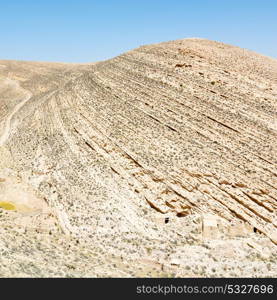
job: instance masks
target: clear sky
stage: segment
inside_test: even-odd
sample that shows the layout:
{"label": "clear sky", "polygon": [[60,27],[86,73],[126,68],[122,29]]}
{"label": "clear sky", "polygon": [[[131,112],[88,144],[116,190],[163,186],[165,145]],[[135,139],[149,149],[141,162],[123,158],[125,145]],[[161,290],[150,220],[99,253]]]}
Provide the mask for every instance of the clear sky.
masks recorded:
{"label": "clear sky", "polygon": [[0,59],[10,59],[44,61],[83,62],[91,62],[107,59],[144,44],[148,44],[189,37],[200,37],[224,42],[253,50],[260,53],[277,58],[277,0],[118,0],[74,0],[0,0]]}

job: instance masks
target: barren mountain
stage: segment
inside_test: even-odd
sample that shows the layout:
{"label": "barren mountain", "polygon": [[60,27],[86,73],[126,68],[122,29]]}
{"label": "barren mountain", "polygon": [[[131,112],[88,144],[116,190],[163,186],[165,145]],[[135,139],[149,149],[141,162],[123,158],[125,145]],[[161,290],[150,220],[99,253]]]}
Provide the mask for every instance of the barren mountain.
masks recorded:
{"label": "barren mountain", "polygon": [[10,61],[0,60],[0,276],[54,277],[59,276],[115,276],[119,277],[140,276],[218,276],[277,276],[277,184],[276,180],[277,92],[277,60],[226,44],[195,38],[143,46],[107,61],[91,64],[71,64]]}

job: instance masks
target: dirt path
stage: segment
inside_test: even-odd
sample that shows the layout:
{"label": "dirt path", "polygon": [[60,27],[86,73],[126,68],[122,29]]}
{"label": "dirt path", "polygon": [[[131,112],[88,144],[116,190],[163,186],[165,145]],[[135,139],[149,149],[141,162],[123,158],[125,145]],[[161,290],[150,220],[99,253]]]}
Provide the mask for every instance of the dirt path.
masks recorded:
{"label": "dirt path", "polygon": [[[13,110],[7,118],[5,124],[3,133],[0,137],[0,146],[3,146],[9,138],[11,130],[11,122],[14,116],[26,103],[31,97],[32,95],[29,91],[25,91],[24,89],[24,91],[26,94],[26,96],[15,106]],[[20,87],[16,81],[10,80],[15,86],[15,88],[20,88]]]}

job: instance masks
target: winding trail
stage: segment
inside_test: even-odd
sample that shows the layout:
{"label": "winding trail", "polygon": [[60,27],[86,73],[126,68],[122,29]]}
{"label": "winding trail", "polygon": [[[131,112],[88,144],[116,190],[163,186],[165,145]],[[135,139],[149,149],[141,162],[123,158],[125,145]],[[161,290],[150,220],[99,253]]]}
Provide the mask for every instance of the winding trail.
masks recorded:
{"label": "winding trail", "polygon": [[[9,138],[11,130],[11,122],[14,116],[26,103],[32,96],[32,95],[33,94],[28,91],[24,90],[24,91],[26,94],[26,96],[15,106],[13,110],[7,118],[5,124],[3,133],[0,137],[0,146],[3,146]],[[17,82],[13,81],[17,88],[19,87],[20,88]],[[12,81],[11,79],[10,81]]]}

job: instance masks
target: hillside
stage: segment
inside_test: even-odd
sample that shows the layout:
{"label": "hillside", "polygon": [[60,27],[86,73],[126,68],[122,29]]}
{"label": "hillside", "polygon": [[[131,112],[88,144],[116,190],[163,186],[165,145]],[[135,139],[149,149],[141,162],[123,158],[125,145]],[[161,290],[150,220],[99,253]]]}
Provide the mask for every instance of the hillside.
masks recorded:
{"label": "hillside", "polygon": [[277,216],[276,148],[277,124],[277,60],[226,44],[200,39],[185,39],[141,47],[106,61],[93,64],[72,64],[7,61],[0,61],[0,276],[214,276],[277,276]]}

